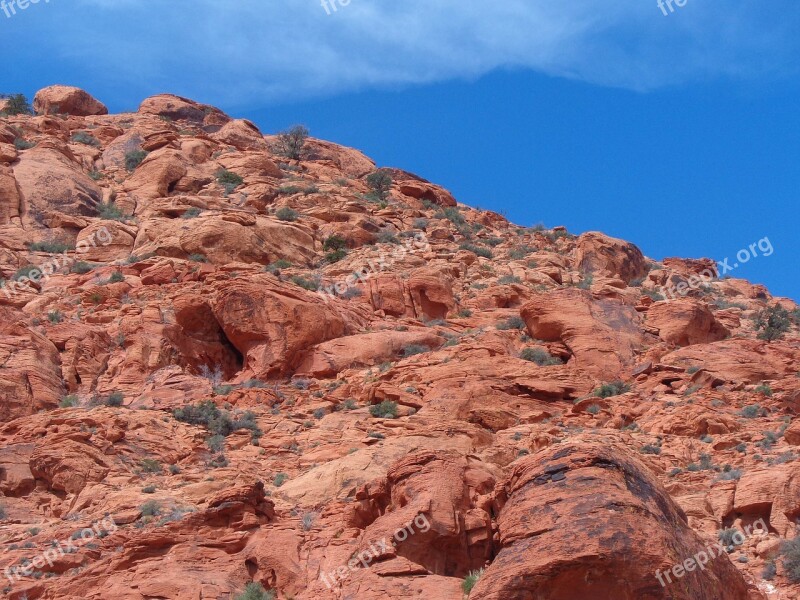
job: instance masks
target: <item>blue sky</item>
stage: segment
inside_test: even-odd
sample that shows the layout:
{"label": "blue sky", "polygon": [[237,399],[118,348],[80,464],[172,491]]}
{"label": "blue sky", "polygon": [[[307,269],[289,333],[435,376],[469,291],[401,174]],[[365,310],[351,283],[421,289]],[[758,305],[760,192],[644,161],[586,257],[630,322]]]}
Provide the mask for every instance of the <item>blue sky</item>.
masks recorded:
{"label": "blue sky", "polygon": [[767,284],[774,293],[800,299],[798,275],[800,166],[800,4],[795,0],[690,0],[665,16],[655,0],[459,0],[355,0],[329,13],[315,0],[42,0],[6,18],[0,3],[0,50],[5,58],[0,74],[0,91],[32,93],[45,85],[60,83],[83,86],[115,111],[132,110],[149,94],[171,92],[216,105],[232,115],[249,117],[269,133],[302,121],[316,136],[362,149],[380,164],[406,168],[449,188],[461,202],[502,212],[518,224],[564,224],[572,231],[598,230],[636,242],[648,256],[729,257],[767,236],[775,253],[753,259],[730,274]]}

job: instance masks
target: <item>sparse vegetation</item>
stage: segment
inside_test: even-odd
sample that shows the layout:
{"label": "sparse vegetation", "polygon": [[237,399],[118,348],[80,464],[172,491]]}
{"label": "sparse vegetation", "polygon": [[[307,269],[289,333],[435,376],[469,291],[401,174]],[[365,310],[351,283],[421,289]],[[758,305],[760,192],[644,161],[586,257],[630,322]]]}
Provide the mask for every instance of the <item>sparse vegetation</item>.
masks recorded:
{"label": "sparse vegetation", "polygon": [[98,207],[98,215],[101,219],[119,221],[124,221],[128,218],[122,211],[113,201],[107,204],[100,204]]}
{"label": "sparse vegetation", "polygon": [[546,350],[539,348],[525,348],[519,356],[523,359],[532,362],[540,366],[550,366],[564,364],[560,359],[549,354]]}
{"label": "sparse vegetation", "polygon": [[89,134],[85,132],[77,132],[71,136],[71,141],[73,142],[91,146],[96,147],[100,147],[101,143],[96,138]]}
{"label": "sparse vegetation", "polygon": [[243,592],[237,595],[233,600],[275,600],[275,593],[272,591],[268,591],[260,584],[256,582],[252,582],[247,584]]}
{"label": "sparse vegetation", "polygon": [[762,340],[771,341],[781,339],[789,330],[791,323],[790,313],[780,305],[776,305],[771,307],[763,309],[757,313],[753,320],[755,330],[758,332],[757,337]]}
{"label": "sparse vegetation", "polygon": [[22,115],[29,115],[33,114],[33,110],[26,96],[22,94],[0,94],[0,99],[7,101],[4,109],[0,113],[0,117]]}
{"label": "sparse vegetation", "polygon": [[149,500],[140,506],[140,512],[142,516],[147,517],[151,517],[158,516],[161,511],[159,503],[155,500]]}
{"label": "sparse vegetation", "polygon": [[402,353],[402,357],[408,357],[428,352],[430,348],[420,345],[413,344],[407,346],[403,348]]}
{"label": "sparse vegetation", "polygon": [[140,149],[127,152],[125,156],[125,166],[128,171],[132,172],[142,163],[149,153],[143,150]]}
{"label": "sparse vegetation", "polygon": [[291,282],[298,286],[310,291],[318,291],[320,283],[316,280],[312,280],[299,276],[291,276]]}
{"label": "sparse vegetation", "polygon": [[378,404],[369,407],[370,414],[374,417],[379,418],[396,419],[398,415],[398,406],[396,402],[385,400]]}
{"label": "sparse vegetation", "polygon": [[755,404],[746,406],[741,410],[740,414],[744,417],[750,419],[751,419],[766,415],[766,411],[762,408],[760,404]]}
{"label": "sparse vegetation", "polygon": [[144,473],[155,474],[161,474],[163,470],[161,463],[154,459],[147,458],[140,460],[140,467]]}
{"label": "sparse vegetation", "polygon": [[50,323],[57,324],[63,322],[63,313],[57,309],[52,311],[48,312],[48,319]]}
{"label": "sparse vegetation", "polygon": [[788,579],[793,583],[800,583],[800,535],[789,541],[785,541],[781,546],[781,555],[783,568]]}
{"label": "sparse vegetation", "polygon": [[273,482],[274,487],[281,487],[290,477],[285,473],[279,473],[274,476]]}
{"label": "sparse vegetation", "polygon": [[519,330],[524,330],[526,327],[524,320],[519,316],[513,316],[501,322],[496,325],[498,330],[510,330],[514,329]]}
{"label": "sparse vegetation", "polygon": [[73,243],[62,241],[43,241],[41,242],[33,242],[28,244],[28,248],[32,251],[49,253],[50,254],[59,254],[76,249]]}
{"label": "sparse vegetation", "polygon": [[78,396],[73,394],[65,396],[60,402],[59,405],[62,408],[71,408],[77,406],[79,402]]}
{"label": "sparse vegetation", "polygon": [[14,145],[16,150],[20,151],[27,150],[33,148],[36,144],[25,139],[21,137],[19,137],[14,140]]}
{"label": "sparse vegetation", "polygon": [[216,174],[216,180],[224,189],[227,196],[244,183],[244,179],[237,174],[226,169],[221,169]]}
{"label": "sparse vegetation", "polygon": [[598,388],[594,390],[593,395],[602,398],[606,398],[616,396],[627,392],[630,390],[630,386],[621,381],[617,380],[612,382],[603,384]]}
{"label": "sparse vegetation", "polygon": [[387,169],[379,169],[367,176],[366,181],[372,192],[373,197],[379,201],[383,201],[387,199],[393,183],[393,180],[390,173]]}
{"label": "sparse vegetation", "polygon": [[296,221],[299,217],[299,213],[291,208],[287,207],[283,207],[278,209],[276,213],[276,217],[281,221],[292,222]]}
{"label": "sparse vegetation", "polygon": [[462,590],[464,594],[469,595],[474,587],[477,583],[480,578],[483,574],[483,569],[471,571],[467,575],[462,582]]}
{"label": "sparse vegetation", "polygon": [[273,151],[277,154],[293,160],[301,160],[305,144],[309,136],[309,131],[304,125],[295,125],[289,129],[278,134],[277,140],[273,147]]}
{"label": "sparse vegetation", "polygon": [[483,258],[492,259],[493,255],[492,251],[488,248],[482,247],[471,243],[465,242],[459,245],[460,249],[472,252],[478,256]]}
{"label": "sparse vegetation", "polygon": [[124,399],[124,395],[120,392],[113,392],[105,398],[104,403],[106,406],[113,407],[119,407],[123,405]]}

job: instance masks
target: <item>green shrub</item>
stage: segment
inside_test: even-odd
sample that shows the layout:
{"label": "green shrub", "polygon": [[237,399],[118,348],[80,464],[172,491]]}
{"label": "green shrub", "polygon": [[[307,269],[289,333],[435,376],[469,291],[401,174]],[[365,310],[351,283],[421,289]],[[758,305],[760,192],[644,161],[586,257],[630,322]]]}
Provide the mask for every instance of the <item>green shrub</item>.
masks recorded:
{"label": "green shrub", "polygon": [[767,384],[761,384],[754,389],[755,393],[760,393],[770,398],[773,394],[771,387]]}
{"label": "green shrub", "polygon": [[120,392],[114,392],[107,396],[104,401],[103,404],[110,407],[119,407],[123,405],[124,399],[124,395]]}
{"label": "green shrub", "polygon": [[627,392],[630,390],[630,386],[618,380],[612,382],[603,384],[598,388],[594,390],[593,395],[602,398],[606,398],[616,396]]}
{"label": "green shrub", "polygon": [[741,410],[740,414],[744,417],[750,419],[759,417],[764,416],[765,412],[760,404],[754,404],[746,406]]}
{"label": "green shrub", "polygon": [[786,332],[788,332],[791,324],[790,313],[780,305],[775,306],[763,309],[757,313],[753,320],[754,326],[758,334],[758,338],[762,340],[771,341],[782,338]]}
{"label": "green shrub", "polygon": [[310,291],[315,291],[319,289],[319,282],[314,280],[309,280],[299,276],[293,276],[291,279],[292,283]]}
{"label": "green shrub", "polygon": [[598,414],[601,410],[602,410],[600,406],[595,404],[593,404],[586,408],[587,413],[594,415]]}
{"label": "green shrub", "polygon": [[510,329],[524,330],[526,327],[524,320],[519,316],[513,316],[499,323],[496,327],[500,330],[512,330]]}
{"label": "green shrub", "polygon": [[158,502],[154,500],[149,500],[140,506],[140,511],[143,516],[156,516],[160,514],[160,506]]}
{"label": "green shrub", "polygon": [[98,207],[98,215],[101,219],[119,221],[124,221],[128,218],[114,202],[110,202],[109,204],[100,204]]}
{"label": "green shrub", "polygon": [[347,256],[347,251],[342,249],[338,249],[327,253],[325,256],[325,261],[330,264],[333,264],[342,260]]}
{"label": "green shrub", "polygon": [[336,234],[330,236],[323,241],[323,249],[327,251],[338,250],[342,250],[347,248],[347,244],[346,240],[342,237]]}
{"label": "green shrub", "polygon": [[204,255],[199,253],[195,253],[193,254],[192,254],[187,257],[189,261],[194,262],[203,263],[207,263],[209,262],[208,258]]}
{"label": "green shrub", "polygon": [[429,348],[421,345],[412,344],[407,346],[403,348],[402,353],[402,357],[408,357],[424,353],[429,352]]}
{"label": "green shrub", "polygon": [[393,180],[390,172],[386,169],[379,169],[367,176],[366,180],[367,184],[376,196],[381,200],[385,200],[388,196],[392,186]]}
{"label": "green shrub", "polygon": [[732,550],[735,546],[739,545],[736,541],[736,539],[741,539],[745,536],[736,528],[726,528],[718,531],[718,539],[728,551]]}
{"label": "green shrub", "polygon": [[100,147],[101,143],[95,138],[91,135],[85,132],[79,132],[71,135],[71,141],[78,143],[95,147]]}
{"label": "green shrub", "polygon": [[265,270],[274,274],[278,272],[282,269],[290,268],[293,266],[291,262],[284,259],[280,259],[266,266]]}
{"label": "green shrub", "polygon": [[249,430],[255,438],[262,434],[255,421],[255,416],[252,412],[248,411],[234,417],[226,411],[220,410],[212,400],[205,400],[196,405],[190,405],[173,410],[173,417],[177,420],[189,424],[203,426],[213,435],[227,436],[235,431],[243,429]]}
{"label": "green shrub", "polygon": [[369,408],[370,413],[373,417],[380,418],[394,419],[397,418],[398,412],[398,406],[396,402],[385,400],[379,404],[373,405]]}
{"label": "green shrub", "polygon": [[2,94],[0,98],[7,101],[5,108],[0,112],[0,116],[12,116],[24,114],[29,115],[33,114],[32,108],[26,96],[22,94],[12,94],[8,95]]}
{"label": "green shrub", "polygon": [[472,252],[478,256],[483,257],[489,259],[493,259],[493,254],[490,249],[478,246],[474,244],[465,242],[465,243],[460,244],[459,248],[468,251]]}
{"label": "green shrub", "polygon": [[519,277],[512,275],[508,274],[503,276],[498,279],[498,284],[502,285],[517,284],[523,283]]}
{"label": "green shrub", "polygon": [[242,177],[235,173],[225,169],[221,169],[216,174],[217,181],[224,189],[227,195],[229,194],[244,183],[244,179]]}
{"label": "green shrub", "polygon": [[282,207],[276,212],[276,216],[279,220],[288,222],[292,222],[296,221],[299,217],[299,213],[291,208],[287,207]]}
{"label": "green shrub", "polygon": [[142,488],[142,493],[149,494],[151,494],[155,493],[156,489],[157,489],[155,485],[149,485]]}
{"label": "green shrub", "polygon": [[41,242],[37,242],[29,243],[28,246],[29,250],[39,252],[43,252],[53,254],[63,253],[75,249],[75,245],[71,243],[62,241],[43,241]]}
{"label": "green shrub", "polygon": [[114,271],[111,275],[108,280],[108,283],[117,283],[125,281],[125,278],[123,274],[119,271]]}
{"label": "green shrub", "polygon": [[51,323],[56,324],[63,322],[63,314],[58,309],[48,312],[48,319]]}
{"label": "green shrub", "polygon": [[26,265],[17,270],[12,277],[13,280],[18,280],[24,277],[30,277],[34,272],[40,270],[36,266],[32,265]]}
{"label": "green shrub", "polygon": [[21,137],[19,137],[14,140],[14,144],[15,148],[19,151],[30,149],[36,146],[35,142],[30,142]]}
{"label": "green shrub", "polygon": [[83,261],[79,261],[75,263],[70,267],[70,272],[76,274],[85,274],[93,270],[95,266]]}
{"label": "green shrub", "polygon": [[196,207],[190,207],[183,213],[182,218],[185,219],[192,219],[198,217],[202,212],[200,208]]}
{"label": "green shrub", "polygon": [[281,487],[289,478],[288,474],[283,473],[279,473],[277,474],[276,474],[273,480],[273,485],[276,487]]}
{"label": "green shrub", "polygon": [[140,150],[133,150],[126,153],[125,158],[125,166],[128,171],[133,171],[142,163],[149,153],[143,150],[139,149]]}
{"label": "green shrub", "polygon": [[243,592],[237,595],[233,600],[275,600],[275,591],[267,591],[260,583],[252,582],[247,584]]}
{"label": "green shrub", "polygon": [[163,471],[161,464],[156,460],[147,458],[140,461],[140,466],[143,472],[147,473],[156,474],[161,474]]}
{"label": "green shrub", "polygon": [[476,571],[470,571],[468,575],[467,575],[462,582],[462,591],[468,596],[482,575],[484,570],[482,569]]}
{"label": "green shrub", "polygon": [[206,441],[206,444],[210,451],[215,453],[219,453],[223,451],[225,443],[225,437],[221,435],[218,434],[210,436]]}
{"label": "green shrub", "polygon": [[62,408],[71,408],[77,406],[79,402],[78,395],[67,395],[60,401],[59,406]]}
{"label": "green shrub", "polygon": [[789,541],[783,542],[781,549],[782,564],[788,579],[793,583],[800,583],[800,535]]}
{"label": "green shrub", "polygon": [[540,348],[525,348],[520,355],[521,358],[527,361],[533,362],[540,366],[550,366],[563,364],[562,360],[549,354],[548,352]]}
{"label": "green shrub", "polygon": [[302,156],[304,147],[309,135],[309,131],[304,125],[296,125],[279,134],[276,142],[273,147],[273,151],[277,154],[295,160],[300,160]]}

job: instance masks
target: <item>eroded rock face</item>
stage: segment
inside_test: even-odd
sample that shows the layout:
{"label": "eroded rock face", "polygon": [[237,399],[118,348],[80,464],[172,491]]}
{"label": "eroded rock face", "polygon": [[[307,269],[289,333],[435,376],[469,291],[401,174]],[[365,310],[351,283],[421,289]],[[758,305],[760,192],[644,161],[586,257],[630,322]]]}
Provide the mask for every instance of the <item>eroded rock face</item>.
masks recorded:
{"label": "eroded rock face", "polygon": [[673,301],[656,303],[647,310],[647,324],[657,329],[659,337],[668,342],[680,346],[688,346],[693,344],[714,342],[724,339],[729,336],[729,331],[720,323],[716,320],[713,314],[706,305],[698,301],[690,299],[678,299]]}
{"label": "eroded rock face", "polygon": [[54,85],[39,90],[34,97],[33,108],[38,114],[66,114],[75,116],[108,115],[108,110],[105,105],[80,88],[61,85]]}
{"label": "eroded rock face", "polygon": [[649,269],[646,261],[641,251],[634,245],[628,242],[607,236],[598,232],[588,232],[581,235],[578,239],[576,251],[576,262],[581,270],[591,273],[598,273],[608,277],[615,277],[629,283],[635,279],[644,277]]}
{"label": "eroded rock face", "polygon": [[671,584],[662,587],[655,574],[667,570],[711,546],[689,529],[686,517],[647,468],[622,445],[585,438],[575,442],[548,449],[519,462],[500,491],[498,499],[499,552],[472,592],[475,597],[490,600],[617,598],[624,600],[671,598],[683,600],[750,599],[747,584],[725,554],[710,562],[703,571],[696,569]]}
{"label": "eroded rock face", "polygon": [[644,341],[638,324],[639,318],[634,309],[614,300],[593,301],[589,293],[576,289],[563,289],[550,294],[537,296],[521,308],[521,315],[531,336],[536,339],[563,342],[573,353],[576,365],[607,379],[616,377],[631,367],[636,353]]}

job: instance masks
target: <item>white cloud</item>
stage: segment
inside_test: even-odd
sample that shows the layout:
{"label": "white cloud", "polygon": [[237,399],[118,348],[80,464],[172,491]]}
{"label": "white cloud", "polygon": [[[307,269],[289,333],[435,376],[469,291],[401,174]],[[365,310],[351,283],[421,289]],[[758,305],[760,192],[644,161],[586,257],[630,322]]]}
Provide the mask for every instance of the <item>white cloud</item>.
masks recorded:
{"label": "white cloud", "polygon": [[786,73],[796,65],[798,12],[795,0],[694,0],[665,18],[654,0],[353,0],[328,16],[318,0],[78,0],[79,8],[71,13],[76,23],[50,30],[49,44],[75,61],[92,60],[98,76],[152,86],[235,106],[330,94],[367,88],[477,77],[498,68],[523,68],[603,85],[643,90],[710,77],[748,78]]}

